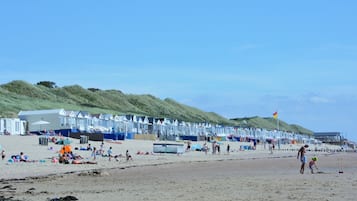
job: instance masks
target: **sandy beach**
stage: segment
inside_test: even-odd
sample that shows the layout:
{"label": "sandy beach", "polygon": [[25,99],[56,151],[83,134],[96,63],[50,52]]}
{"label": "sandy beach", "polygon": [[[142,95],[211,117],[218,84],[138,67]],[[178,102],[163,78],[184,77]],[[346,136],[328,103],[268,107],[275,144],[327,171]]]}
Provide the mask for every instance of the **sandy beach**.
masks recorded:
{"label": "sandy beach", "polygon": [[[6,152],[6,159],[0,162],[0,200],[70,200],[75,198],[81,200],[223,200],[355,200],[357,181],[357,153],[314,152],[315,148],[323,149],[335,147],[322,145],[317,147],[310,145],[310,149],[307,153],[308,158],[318,156],[318,174],[311,174],[307,166],[303,175],[298,172],[300,163],[296,158],[297,150],[302,145],[287,145],[281,146],[281,150],[275,150],[272,155],[267,148],[259,144],[257,150],[239,151],[240,145],[249,145],[249,142],[229,142],[232,150],[228,155],[225,150],[227,142],[223,142],[221,154],[215,154],[193,151],[186,152],[182,155],[170,154],[152,154],[153,146],[153,141],[128,140],[117,142],[105,142],[105,151],[112,145],[114,154],[125,154],[126,149],[130,151],[134,160],[126,161],[124,157],[117,161],[109,161],[107,157],[97,157],[96,164],[66,164],[52,163],[51,158],[56,157],[62,146],[51,143],[47,146],[39,145],[38,136],[0,136],[0,143]],[[25,163],[15,162],[8,162],[9,157],[22,151],[34,162]],[[90,151],[84,151],[74,150],[88,161],[93,161]],[[70,146],[80,148],[87,144],[79,144],[79,140],[73,138]],[[92,146],[99,147],[101,142],[90,142]],[[137,152],[150,154],[137,154]]]}

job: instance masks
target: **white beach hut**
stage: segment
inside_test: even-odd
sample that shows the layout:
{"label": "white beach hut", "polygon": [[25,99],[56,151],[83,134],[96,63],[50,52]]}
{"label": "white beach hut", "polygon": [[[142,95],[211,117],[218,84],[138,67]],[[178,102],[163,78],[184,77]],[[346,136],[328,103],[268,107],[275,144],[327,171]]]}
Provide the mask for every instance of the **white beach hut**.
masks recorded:
{"label": "white beach hut", "polygon": [[88,131],[89,129],[90,124],[91,126],[91,116],[89,112],[83,111],[78,111],[76,117],[76,127],[81,131]]}
{"label": "white beach hut", "polygon": [[[19,119],[23,120],[28,122],[28,129],[31,133],[32,132],[47,130],[56,130],[65,129],[66,125],[64,124],[64,120],[66,116],[66,113],[64,109],[53,109],[49,110],[42,110],[24,111],[20,111],[18,114]],[[43,124],[38,124],[39,121],[45,121],[49,123]]]}
{"label": "white beach hut", "polygon": [[26,121],[21,120],[18,118],[0,118],[0,134],[3,135],[16,135],[25,134],[26,132]]}
{"label": "white beach hut", "polygon": [[77,113],[73,111],[65,111],[66,115],[62,117],[61,115],[60,119],[61,117],[61,126],[63,126],[67,128],[70,128],[71,129],[76,127],[76,119]]}

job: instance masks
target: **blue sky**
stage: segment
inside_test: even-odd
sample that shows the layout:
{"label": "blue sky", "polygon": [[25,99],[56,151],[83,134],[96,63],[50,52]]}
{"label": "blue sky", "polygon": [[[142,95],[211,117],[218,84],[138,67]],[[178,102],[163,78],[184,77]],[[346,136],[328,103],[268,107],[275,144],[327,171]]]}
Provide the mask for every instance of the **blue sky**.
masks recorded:
{"label": "blue sky", "polygon": [[357,141],[357,125],[356,121],[357,107],[357,54],[356,1],[331,1],[327,0],[305,1],[210,1],[206,0],[188,1],[90,1],[12,1],[0,3],[0,85],[15,80],[24,80],[30,83],[47,80],[56,82],[58,86],[78,84],[86,88],[117,89],[129,94],[150,94],[163,99],[168,97],[203,110],[215,112],[227,118],[256,116],[271,117],[273,112],[278,111],[280,119],[289,123],[298,124],[314,131],[339,131],[347,138]]}

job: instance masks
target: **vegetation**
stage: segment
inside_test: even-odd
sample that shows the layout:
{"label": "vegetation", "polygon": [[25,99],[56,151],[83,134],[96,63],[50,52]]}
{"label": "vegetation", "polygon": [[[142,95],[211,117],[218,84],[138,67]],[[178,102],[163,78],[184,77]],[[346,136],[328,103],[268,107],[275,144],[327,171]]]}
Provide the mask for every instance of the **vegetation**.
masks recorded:
{"label": "vegetation", "polygon": [[231,120],[234,121],[241,127],[258,128],[264,128],[268,130],[272,130],[277,129],[278,125],[279,126],[279,130],[286,131],[294,132],[296,133],[300,133],[312,135],[314,133],[313,132],[309,130],[298,125],[292,124],[288,124],[283,121],[279,120],[279,123],[277,123],[277,120],[271,117],[267,118],[263,118],[259,117],[255,116],[257,117],[241,118],[236,118]]}
{"label": "vegetation", "polygon": [[[61,108],[66,110],[87,111],[93,114],[99,113],[124,114],[128,114],[143,115],[157,117],[165,117],[190,122],[207,122],[215,124],[250,127],[264,128],[271,130],[276,129],[276,121],[272,118],[265,118],[255,117],[247,118],[227,119],[215,113],[209,112],[205,112],[196,108],[179,103],[169,98],[163,100],[150,95],[139,95],[125,94],[118,90],[102,90],[95,88],[91,88],[85,89],[78,85],[59,87],[53,82],[49,81],[43,81],[39,82],[35,85],[22,81],[17,80],[6,84],[0,85],[0,116],[7,117],[16,117],[19,111],[24,110],[54,109]],[[306,134],[312,134],[312,131],[297,125],[290,125],[280,120],[279,126],[281,130],[289,131]]]}
{"label": "vegetation", "polygon": [[54,82],[50,81],[41,81],[37,83],[37,85],[41,85],[46,87],[49,88],[57,88],[56,84]]}

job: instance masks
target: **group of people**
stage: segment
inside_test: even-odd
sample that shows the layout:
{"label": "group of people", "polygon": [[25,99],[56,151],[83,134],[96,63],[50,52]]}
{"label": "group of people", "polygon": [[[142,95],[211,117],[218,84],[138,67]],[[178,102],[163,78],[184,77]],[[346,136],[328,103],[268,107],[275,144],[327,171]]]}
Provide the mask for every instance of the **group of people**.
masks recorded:
{"label": "group of people", "polygon": [[[129,152],[129,150],[126,150],[125,156],[121,154],[117,155],[113,155],[113,151],[111,146],[107,151],[107,155],[105,154],[104,147],[104,142],[101,143],[99,151],[95,148],[97,147],[92,147],[90,143],[85,150],[92,151],[92,153],[93,161],[83,161],[84,158],[81,156],[72,152],[72,150],[68,150],[64,145],[59,152],[59,153],[58,157],[54,157],[52,158],[52,162],[57,162],[65,164],[97,164],[96,160],[96,156],[99,155],[104,156],[108,156],[110,162],[113,157],[118,162],[120,157],[124,157],[126,158],[126,161],[133,160],[132,156]],[[28,159],[28,156],[24,154],[25,153],[21,151],[19,155],[12,155],[11,158],[14,162],[32,162],[32,161]],[[3,148],[0,153],[2,160],[4,160],[6,156],[5,151]]]}
{"label": "group of people", "polygon": [[[18,155],[12,155],[10,160],[12,160],[14,162],[34,162],[29,160],[27,155],[24,154],[24,152],[20,152],[20,154]],[[2,154],[2,161],[5,157],[5,151],[3,150],[1,154]]]}
{"label": "group of people", "polygon": [[212,154],[216,154],[216,153],[220,154],[220,144],[215,141],[212,143]]}
{"label": "group of people", "polygon": [[[85,159],[81,156],[72,152],[72,150],[66,149],[65,145],[60,152],[58,160],[59,163],[68,164],[97,164],[97,162],[93,161],[86,161],[82,160]],[[52,162],[57,162],[57,161],[54,157],[52,160]]]}
{"label": "group of people", "polygon": [[[220,144],[214,141],[213,143],[212,141],[212,154],[216,154],[216,153],[220,154],[221,151]],[[209,149],[209,148],[207,144],[207,143],[206,141],[203,145],[203,148],[202,146],[201,151],[204,151],[207,156]],[[226,154],[229,154],[231,151],[229,142],[226,146]]]}
{"label": "group of people", "polygon": [[[107,156],[109,157],[109,161],[111,161],[111,158],[113,158],[117,161],[119,161],[119,158],[122,157],[122,154],[116,155],[113,154],[112,147],[110,147],[107,152]],[[132,156],[130,155],[129,150],[126,150],[126,156],[125,154],[126,161],[132,160]]]}
{"label": "group of people", "polygon": [[[111,148],[110,146],[105,155],[105,153],[104,142],[102,142],[98,151],[96,148],[97,147],[92,147],[91,144],[88,144],[87,149],[92,151],[92,154],[93,160],[96,160],[97,155],[98,155],[110,158],[109,159],[109,161],[111,161],[113,157],[116,161],[119,161],[119,158],[124,156],[121,154],[115,155],[113,152],[112,146]],[[129,150],[126,150],[126,154],[125,155],[126,161],[132,160],[133,159],[130,153],[129,154]]]}
{"label": "group of people", "polygon": [[[297,155],[297,159],[300,159],[301,164],[300,169],[300,173],[303,174],[304,174],[305,168],[305,166],[307,162],[307,158],[305,154],[306,152],[306,148],[308,148],[308,145],[303,145],[299,150]],[[313,156],[309,162],[309,168],[311,172],[311,174],[314,174],[314,168],[317,169],[318,169],[316,162],[317,162],[317,157]]]}

